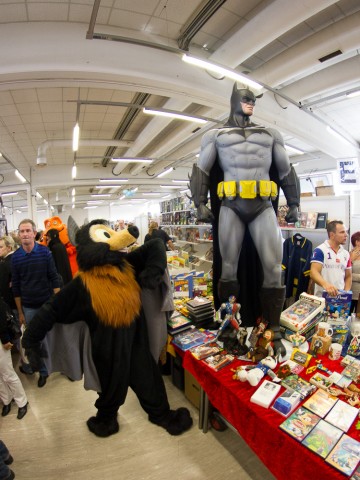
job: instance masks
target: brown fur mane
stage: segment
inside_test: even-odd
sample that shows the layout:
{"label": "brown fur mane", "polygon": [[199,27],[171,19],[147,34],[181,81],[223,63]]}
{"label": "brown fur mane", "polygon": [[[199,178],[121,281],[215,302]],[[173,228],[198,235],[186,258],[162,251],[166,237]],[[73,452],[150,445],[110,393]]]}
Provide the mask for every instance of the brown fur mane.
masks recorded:
{"label": "brown fur mane", "polygon": [[82,271],[78,273],[85,287],[90,294],[91,298],[92,306],[101,323],[116,328],[129,326],[140,312],[140,287],[136,281],[132,267],[128,264],[121,270],[115,266],[110,265],[96,266],[90,270],[85,272]]}

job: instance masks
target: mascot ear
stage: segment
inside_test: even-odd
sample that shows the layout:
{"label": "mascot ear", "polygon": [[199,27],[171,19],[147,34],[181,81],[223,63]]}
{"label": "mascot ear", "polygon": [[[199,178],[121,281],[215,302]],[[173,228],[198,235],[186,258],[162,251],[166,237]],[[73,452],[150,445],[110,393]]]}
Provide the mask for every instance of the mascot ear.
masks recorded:
{"label": "mascot ear", "polygon": [[70,242],[76,247],[76,235],[79,230],[79,228],[77,224],[71,215],[68,217],[67,226],[68,234]]}

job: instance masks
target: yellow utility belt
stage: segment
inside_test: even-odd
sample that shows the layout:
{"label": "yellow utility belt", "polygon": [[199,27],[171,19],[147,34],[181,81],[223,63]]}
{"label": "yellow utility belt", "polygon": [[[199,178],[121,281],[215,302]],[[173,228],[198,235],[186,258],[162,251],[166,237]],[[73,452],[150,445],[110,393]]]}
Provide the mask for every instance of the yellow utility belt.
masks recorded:
{"label": "yellow utility belt", "polygon": [[221,199],[225,197],[229,199],[234,199],[238,196],[244,199],[253,199],[259,196],[264,199],[276,199],[278,193],[277,184],[272,181],[262,180],[258,181],[254,180],[244,180],[242,181],[224,181],[219,183],[217,189],[218,197]]}

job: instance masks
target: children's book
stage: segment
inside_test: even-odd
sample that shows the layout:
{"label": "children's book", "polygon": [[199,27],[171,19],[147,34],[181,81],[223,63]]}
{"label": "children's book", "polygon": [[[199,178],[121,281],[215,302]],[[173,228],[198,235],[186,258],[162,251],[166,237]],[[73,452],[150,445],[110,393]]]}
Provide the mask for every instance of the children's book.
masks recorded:
{"label": "children's book", "polygon": [[360,458],[360,442],[353,438],[345,434],[343,435],[328,456],[325,461],[331,465],[339,470],[346,475],[349,476],[353,473],[357,466]]}
{"label": "children's book", "polygon": [[302,399],[301,395],[297,392],[291,392],[287,390],[277,398],[271,408],[279,413],[284,416],[287,417],[293,412],[298,405]]}
{"label": "children's book", "polygon": [[282,380],[281,385],[285,387],[286,389],[292,391],[290,392],[296,391],[300,393],[303,399],[310,395],[315,391],[317,387],[296,374],[294,374],[289,376]]}
{"label": "children's book", "polygon": [[250,401],[263,407],[268,408],[271,404],[280,391],[281,387],[280,385],[267,380],[264,380],[257,389],[251,397]]}
{"label": "children's book", "polygon": [[182,315],[178,312],[174,312],[174,313],[167,322],[168,328],[168,333],[172,334],[172,335],[188,329],[192,327],[192,324],[190,320],[186,317]]}
{"label": "children's book", "polygon": [[338,399],[335,397],[330,395],[323,390],[319,389],[314,393],[304,402],[303,406],[319,416],[319,417],[324,418],[326,415],[336,403]]}
{"label": "children's book", "polygon": [[302,442],[302,444],[319,455],[323,458],[326,458],[330,452],[334,447],[342,435],[343,434],[342,430],[341,430],[329,423],[324,420],[320,420],[316,426],[312,430],[305,438]]}
{"label": "children's book", "polygon": [[359,412],[358,408],[350,405],[342,400],[338,400],[334,406],[330,411],[325,418],[326,421],[344,431],[347,432],[356,418]]}
{"label": "children's book", "polygon": [[296,410],[281,424],[280,423],[280,428],[297,440],[301,442],[311,431],[317,424],[320,420],[320,417],[303,407],[301,407]]}
{"label": "children's book", "polygon": [[206,358],[202,360],[207,366],[216,371],[217,371],[229,364],[233,361],[235,357],[224,350],[221,351],[214,355],[209,356]]}

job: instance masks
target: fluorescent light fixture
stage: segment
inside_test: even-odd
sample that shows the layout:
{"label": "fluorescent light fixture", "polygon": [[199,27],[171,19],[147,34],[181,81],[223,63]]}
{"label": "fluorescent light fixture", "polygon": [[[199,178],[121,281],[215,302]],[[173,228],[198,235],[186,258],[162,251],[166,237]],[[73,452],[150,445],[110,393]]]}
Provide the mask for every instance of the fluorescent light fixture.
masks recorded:
{"label": "fluorescent light fixture", "polygon": [[158,174],[157,177],[158,178],[160,178],[172,172],[174,169],[175,168],[171,167]]}
{"label": "fluorescent light fixture", "polygon": [[82,207],[85,209],[93,209],[98,208],[98,207],[94,205],[95,206],[88,206]]}
{"label": "fluorescent light fixture", "polygon": [[176,119],[194,122],[197,123],[203,124],[207,123],[207,120],[197,117],[189,115],[176,113],[174,112],[169,112],[151,109],[145,108],[143,108],[143,113],[153,115],[161,116]]}
{"label": "fluorescent light fixture", "polygon": [[103,200],[91,200],[86,202],[88,203],[86,204],[92,204],[96,205],[94,204],[98,205],[103,204]]}
{"label": "fluorescent light fixture", "polygon": [[74,196],[75,196],[76,192],[76,189],[74,188],[72,188],[71,195]]}
{"label": "fluorescent light fixture", "polygon": [[351,98],[355,97],[360,95],[360,90],[357,90],[346,94],[346,97]]}
{"label": "fluorescent light fixture", "polygon": [[126,198],[125,195],[123,195],[118,199],[121,200],[122,200]]}
{"label": "fluorescent light fixture", "polygon": [[53,206],[50,206],[50,208],[53,212],[55,210]]}
{"label": "fluorescent light fixture", "polygon": [[294,168],[298,166],[299,166],[299,162],[295,162],[297,163],[293,163],[292,165]]}
{"label": "fluorescent light fixture", "polygon": [[160,193],[144,192],[140,194],[144,195],[142,196],[159,196],[160,194]]}
{"label": "fluorescent light fixture", "polygon": [[72,179],[76,179],[77,171],[77,166],[74,164],[72,168]]}
{"label": "fluorescent light fixture", "polygon": [[251,88],[259,90],[263,87],[258,83],[250,79],[246,76],[238,73],[232,70],[213,63],[190,56],[186,54],[182,54],[182,60],[185,62],[213,72],[242,83],[247,85]]}
{"label": "fluorescent light fixture", "polygon": [[173,183],[187,184],[189,181],[190,180],[172,180]]}
{"label": "fluorescent light fixture", "polygon": [[48,205],[48,201],[45,199],[43,199],[43,203],[46,205]]}
{"label": "fluorescent light fixture", "polygon": [[94,187],[97,189],[114,188],[121,188],[121,184],[114,185],[110,184],[105,184],[107,185],[98,185]]}
{"label": "fluorescent light fixture", "polygon": [[56,194],[55,201],[58,202],[59,200],[59,196],[58,191]]}
{"label": "fluorescent light fixture", "polygon": [[102,182],[106,183],[107,182],[117,183],[124,182],[128,182],[128,179],[117,179],[109,178],[111,179],[100,178],[99,180],[100,184]]}
{"label": "fluorescent light fixture", "polygon": [[40,193],[36,191],[36,196],[38,199],[42,199],[43,198],[41,194]]}
{"label": "fluorescent light fixture", "polygon": [[75,204],[72,204],[72,209],[75,209]]}
{"label": "fluorescent light fixture", "polygon": [[111,194],[92,194],[91,197],[95,198],[104,197],[111,197]]}
{"label": "fluorescent light fixture", "polygon": [[163,199],[169,198],[172,196],[169,194],[161,197]]}
{"label": "fluorescent light fixture", "polygon": [[1,196],[15,196],[19,193],[17,192],[9,192],[5,193],[2,193]]}
{"label": "fluorescent light fixture", "polygon": [[76,123],[73,130],[73,137],[72,148],[74,152],[76,152],[78,151],[79,143],[79,138],[80,132],[79,125],[80,124]]}
{"label": "fluorescent light fixture", "polygon": [[291,146],[285,144],[285,148],[288,153],[290,154],[299,155],[303,155],[304,153],[303,151]]}
{"label": "fluorescent light fixture", "polygon": [[329,126],[327,126],[326,129],[327,131],[336,137],[342,140],[345,140],[345,138],[339,133],[331,127]]}
{"label": "fluorescent light fixture", "polygon": [[181,189],[184,187],[181,185],[160,185],[161,188],[172,189]]}
{"label": "fluorescent light fixture", "polygon": [[16,169],[15,172],[16,177],[23,183],[25,183],[27,181],[20,172]]}
{"label": "fluorescent light fixture", "polygon": [[145,158],[130,158],[132,157],[127,158],[123,157],[125,158],[112,158],[111,161],[119,163],[152,163],[153,161],[153,159]]}
{"label": "fluorescent light fixture", "polygon": [[17,209],[16,212],[18,213],[22,213],[21,210]]}

